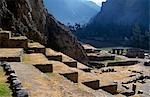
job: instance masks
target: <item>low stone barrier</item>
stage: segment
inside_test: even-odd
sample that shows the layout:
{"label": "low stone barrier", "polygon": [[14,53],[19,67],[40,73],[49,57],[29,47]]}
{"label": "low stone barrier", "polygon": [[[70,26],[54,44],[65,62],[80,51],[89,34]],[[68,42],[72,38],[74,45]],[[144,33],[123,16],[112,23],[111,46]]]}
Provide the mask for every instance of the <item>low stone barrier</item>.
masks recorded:
{"label": "low stone barrier", "polygon": [[21,62],[21,57],[0,57],[0,61],[15,62]]}
{"label": "low stone barrier", "polygon": [[98,53],[102,50],[95,49],[85,49],[86,53]]}
{"label": "low stone barrier", "polygon": [[138,61],[122,61],[118,62],[110,62],[106,65],[109,66],[127,66],[134,65],[138,63]]}
{"label": "low stone barrier", "polygon": [[101,56],[89,55],[88,57],[90,61],[100,61],[113,60],[115,59],[115,56]]}
{"label": "low stone barrier", "polygon": [[46,50],[45,48],[28,48],[27,52],[28,54],[33,53],[41,53],[45,54]]}
{"label": "low stone barrier", "polygon": [[9,77],[7,79],[10,84],[10,89],[11,89],[13,93],[12,96],[15,97],[29,97],[27,90],[23,88],[23,87],[20,80],[18,79],[17,74],[16,76],[14,69],[13,71],[10,65],[10,64],[3,62],[1,63],[0,63],[5,71],[7,76]]}
{"label": "low stone barrier", "polygon": [[33,65],[42,72],[44,73],[53,72],[53,68],[52,64],[44,64],[46,65],[40,64],[35,64],[37,65]]}
{"label": "low stone barrier", "polygon": [[87,66],[94,68],[101,69],[99,68],[105,67],[105,65],[97,61],[89,61],[88,63],[89,65]]}
{"label": "low stone barrier", "polygon": [[83,84],[95,90],[97,90],[101,87],[99,87],[100,85],[100,81],[98,80],[93,80],[95,81],[82,82]]}
{"label": "low stone barrier", "polygon": [[117,89],[117,83],[114,84],[105,86],[103,86],[100,88],[107,92],[113,94],[113,95],[118,94]]}
{"label": "low stone barrier", "polygon": [[59,61],[62,62],[62,55],[53,55],[51,56],[46,56],[48,59],[49,60]]}
{"label": "low stone barrier", "polygon": [[84,69],[80,69],[83,70],[85,72],[91,72],[92,69],[90,68],[82,68]]}
{"label": "low stone barrier", "polygon": [[69,61],[67,62],[62,62],[65,64],[69,66],[69,67],[73,67],[77,68],[77,62],[75,61]]}
{"label": "low stone barrier", "polygon": [[146,66],[150,66],[150,61],[146,62],[144,62],[145,67]]}
{"label": "low stone barrier", "polygon": [[59,74],[62,75],[71,81],[75,83],[78,83],[78,72],[73,72],[71,73],[63,73],[65,74],[61,73]]}

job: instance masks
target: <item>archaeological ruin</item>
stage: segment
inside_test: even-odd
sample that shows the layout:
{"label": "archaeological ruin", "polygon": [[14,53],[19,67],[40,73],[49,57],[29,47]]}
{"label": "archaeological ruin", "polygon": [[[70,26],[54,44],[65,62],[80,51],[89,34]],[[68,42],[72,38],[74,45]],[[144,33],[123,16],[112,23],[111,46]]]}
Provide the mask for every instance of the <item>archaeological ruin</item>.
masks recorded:
{"label": "archaeological ruin", "polygon": [[[47,48],[43,45],[37,42],[32,41],[23,36],[13,37],[10,31],[0,31],[0,63],[8,77],[8,81],[10,84],[13,97],[47,97],[46,95],[50,96],[55,97],[55,92],[59,92],[61,96],[57,97],[63,97],[64,93],[69,92],[76,93],[70,95],[78,95],[74,97],[96,97],[98,94],[98,97],[123,97],[133,95],[138,97],[142,96],[148,97],[147,88],[142,88],[145,83],[150,83],[150,72],[149,74],[150,67],[146,68],[145,66],[149,66],[148,62],[144,64],[138,60],[136,60],[125,57],[124,50],[119,48],[112,50],[112,54],[106,51],[102,50],[98,50],[90,45],[90,51],[88,47],[89,45],[84,46],[89,60],[88,64],[83,64],[61,52],[56,51],[50,48]],[[123,56],[124,59],[121,59],[120,56]],[[66,87],[68,90],[63,91]],[[58,88],[62,86],[62,89]],[[43,92],[41,90],[44,88]],[[82,96],[79,95],[82,94]]]}

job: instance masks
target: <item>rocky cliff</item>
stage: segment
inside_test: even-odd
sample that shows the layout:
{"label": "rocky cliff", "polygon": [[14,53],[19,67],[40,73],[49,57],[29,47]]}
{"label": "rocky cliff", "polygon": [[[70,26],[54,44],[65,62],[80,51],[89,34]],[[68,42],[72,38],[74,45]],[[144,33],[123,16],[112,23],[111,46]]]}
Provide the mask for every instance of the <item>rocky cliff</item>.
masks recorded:
{"label": "rocky cliff", "polygon": [[51,14],[48,14],[48,13],[44,7],[43,2],[43,0],[0,0],[0,27],[4,29],[5,30],[10,30],[15,34],[19,34],[26,35],[28,38],[41,43],[56,50],[60,51],[80,61],[81,62],[85,63],[87,62],[87,58],[85,53],[82,47],[78,41],[77,40],[65,26],[57,21]]}

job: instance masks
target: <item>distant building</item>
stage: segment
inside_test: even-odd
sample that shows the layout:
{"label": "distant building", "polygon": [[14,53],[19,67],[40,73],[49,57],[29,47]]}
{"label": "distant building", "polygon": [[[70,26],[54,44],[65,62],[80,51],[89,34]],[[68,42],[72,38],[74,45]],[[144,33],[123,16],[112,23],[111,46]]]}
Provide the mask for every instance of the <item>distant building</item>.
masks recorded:
{"label": "distant building", "polygon": [[136,58],[136,57],[140,58],[144,58],[145,57],[144,52],[145,54],[144,50],[137,48],[129,48],[131,49],[127,49],[126,56],[130,58]]}

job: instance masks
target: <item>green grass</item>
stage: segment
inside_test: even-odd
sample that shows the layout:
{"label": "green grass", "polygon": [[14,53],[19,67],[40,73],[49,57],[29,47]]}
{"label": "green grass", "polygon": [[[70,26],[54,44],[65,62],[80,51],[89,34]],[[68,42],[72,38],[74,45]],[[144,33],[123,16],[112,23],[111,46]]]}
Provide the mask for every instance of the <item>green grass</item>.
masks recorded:
{"label": "green grass", "polygon": [[113,48],[108,48],[110,47],[106,48],[98,48],[98,50],[102,50],[109,51]]}
{"label": "green grass", "polygon": [[105,64],[105,65],[110,62],[117,62],[122,61],[124,60],[118,57],[115,57],[115,60],[110,60],[102,61],[101,63]]}
{"label": "green grass", "polygon": [[1,84],[0,82],[0,97],[11,97],[11,92],[8,85],[7,84],[2,82]]}
{"label": "green grass", "polygon": [[58,74],[54,73],[45,73],[46,75],[51,76],[56,76]]}
{"label": "green grass", "polygon": [[6,78],[3,71],[2,67],[0,67],[0,97],[13,97],[11,95],[11,91],[9,87],[9,84],[6,83]]}

